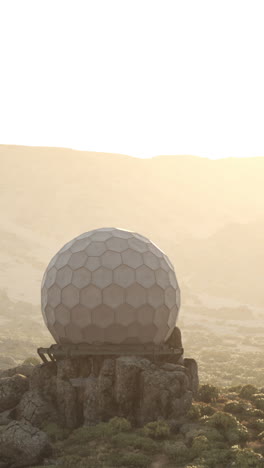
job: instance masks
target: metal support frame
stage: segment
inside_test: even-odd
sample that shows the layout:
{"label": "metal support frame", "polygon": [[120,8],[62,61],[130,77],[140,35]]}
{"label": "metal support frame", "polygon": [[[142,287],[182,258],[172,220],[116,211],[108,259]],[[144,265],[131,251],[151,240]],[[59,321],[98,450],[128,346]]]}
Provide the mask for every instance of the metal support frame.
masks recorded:
{"label": "metal support frame", "polygon": [[[165,344],[161,345],[148,344],[144,345],[140,344],[126,344],[121,345],[105,344],[92,344],[83,343],[79,344],[54,344],[47,348],[38,348],[37,351],[43,363],[54,362],[62,359],[69,358],[104,356],[110,356],[114,357],[134,355],[145,357],[163,357],[167,356],[169,357],[176,356],[180,357],[183,353],[183,348],[176,348],[176,349]],[[49,358],[49,361],[46,356],[46,354]]]}

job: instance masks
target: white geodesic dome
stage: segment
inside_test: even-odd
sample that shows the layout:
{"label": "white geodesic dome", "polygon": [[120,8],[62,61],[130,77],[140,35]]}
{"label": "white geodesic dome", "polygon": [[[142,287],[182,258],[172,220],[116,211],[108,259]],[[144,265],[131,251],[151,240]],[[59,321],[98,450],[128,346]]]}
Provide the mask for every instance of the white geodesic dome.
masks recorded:
{"label": "white geodesic dome", "polygon": [[167,256],[152,242],[140,234],[117,228],[102,228],[84,233],[67,243],[51,260],[44,274],[41,287],[41,305],[44,321],[55,341],[60,344],[73,343],[110,343],[114,344],[131,343],[162,343],[174,328],[180,307],[180,292],[173,266]]}

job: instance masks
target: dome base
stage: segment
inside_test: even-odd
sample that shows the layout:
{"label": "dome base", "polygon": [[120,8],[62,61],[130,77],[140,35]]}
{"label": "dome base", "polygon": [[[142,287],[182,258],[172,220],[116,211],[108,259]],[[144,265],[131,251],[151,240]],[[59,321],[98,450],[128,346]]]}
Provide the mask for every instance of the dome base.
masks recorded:
{"label": "dome base", "polygon": [[182,347],[175,348],[170,344],[166,344],[156,345],[151,343],[142,345],[138,344],[119,344],[119,345],[103,343],[93,344],[82,343],[78,344],[66,344],[62,345],[58,344],[54,344],[47,348],[38,348],[37,351],[40,357],[44,363],[51,361],[56,361],[67,358],[77,358],[84,357],[105,356],[135,356],[148,357],[153,356],[153,358],[158,357],[178,357],[182,356],[184,351]]}

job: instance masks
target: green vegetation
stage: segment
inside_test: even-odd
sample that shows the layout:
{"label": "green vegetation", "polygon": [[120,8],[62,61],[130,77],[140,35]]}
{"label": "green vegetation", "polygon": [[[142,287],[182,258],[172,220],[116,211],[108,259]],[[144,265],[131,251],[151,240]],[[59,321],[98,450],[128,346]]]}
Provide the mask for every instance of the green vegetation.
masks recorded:
{"label": "green vegetation", "polygon": [[[247,386],[220,389],[213,386],[201,386],[198,398],[203,395],[214,401],[207,403],[200,401],[194,401],[190,410],[182,425],[176,429],[169,425],[169,421],[159,420],[150,422],[139,428],[133,428],[127,419],[119,417],[114,417],[108,422],[103,422],[93,426],[84,426],[69,432],[53,423],[43,424],[43,428],[49,435],[53,448],[53,452],[50,466],[46,460],[44,466],[64,468],[150,468],[156,460],[160,468],[264,468],[264,418],[259,416],[264,412],[256,407],[257,403],[262,397],[262,392]],[[33,468],[43,468],[41,465]],[[227,399],[231,394],[232,400]]]}
{"label": "green vegetation", "polygon": [[41,363],[40,359],[35,356],[29,356],[29,357],[25,359],[22,363],[24,365],[37,365]]}

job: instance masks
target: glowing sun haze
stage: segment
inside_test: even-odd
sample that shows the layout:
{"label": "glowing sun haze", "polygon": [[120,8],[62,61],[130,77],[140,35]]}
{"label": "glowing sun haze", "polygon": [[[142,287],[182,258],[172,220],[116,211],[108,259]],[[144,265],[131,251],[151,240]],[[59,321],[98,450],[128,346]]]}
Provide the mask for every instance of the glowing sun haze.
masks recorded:
{"label": "glowing sun haze", "polygon": [[227,157],[264,156],[263,122],[264,118],[264,69],[262,60],[264,37],[262,1],[224,0],[220,1],[120,0],[69,1],[49,0],[43,2],[32,0],[7,0],[0,3],[0,68],[0,124],[2,144],[67,147],[90,151],[121,153],[139,157],[150,157],[163,154],[190,154],[212,158]]}

